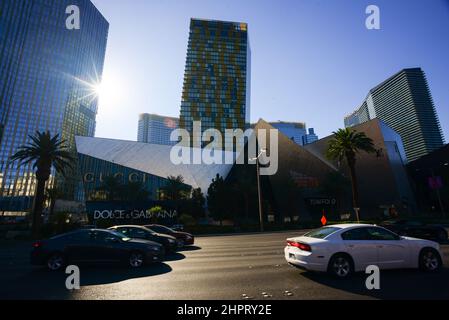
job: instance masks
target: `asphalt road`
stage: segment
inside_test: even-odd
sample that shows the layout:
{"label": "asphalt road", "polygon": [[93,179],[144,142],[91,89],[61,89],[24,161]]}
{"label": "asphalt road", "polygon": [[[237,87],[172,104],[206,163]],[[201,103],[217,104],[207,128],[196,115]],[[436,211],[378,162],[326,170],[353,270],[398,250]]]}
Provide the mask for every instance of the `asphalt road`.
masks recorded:
{"label": "asphalt road", "polygon": [[0,245],[0,299],[185,299],[190,300],[203,299],[222,300],[220,299],[245,300],[244,295],[253,300],[289,299],[449,299],[449,245],[443,246],[445,268],[439,274],[426,274],[416,270],[381,271],[381,290],[368,291],[365,286],[366,274],[358,274],[348,280],[337,280],[326,275],[307,272],[296,269],[286,264],[282,253],[286,237],[302,234],[298,232],[292,232],[206,237],[196,238],[196,245],[173,255],[166,262],[148,266],[140,270],[134,270],[118,266],[81,266],[81,290],[69,291],[65,288],[66,275],[62,272],[52,273],[38,267],[33,267],[28,264],[29,245]]}

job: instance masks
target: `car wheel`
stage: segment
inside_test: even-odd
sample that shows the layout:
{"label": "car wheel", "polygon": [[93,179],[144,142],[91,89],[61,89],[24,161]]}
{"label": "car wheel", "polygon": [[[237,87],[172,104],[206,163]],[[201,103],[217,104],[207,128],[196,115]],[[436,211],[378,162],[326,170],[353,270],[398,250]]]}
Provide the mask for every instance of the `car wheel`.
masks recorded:
{"label": "car wheel", "polygon": [[342,254],[337,254],[331,258],[328,268],[328,272],[332,275],[340,279],[347,278],[352,275],[352,274],[354,270],[353,263],[350,257],[346,255]]}
{"label": "car wheel", "polygon": [[129,258],[129,265],[134,268],[139,268],[143,266],[144,262],[144,256],[142,253],[138,252],[132,252]]}
{"label": "car wheel", "polygon": [[438,252],[434,249],[430,248],[427,248],[422,250],[420,254],[419,261],[419,266],[421,270],[428,272],[435,272],[439,271],[442,265],[442,261],[440,256]]}
{"label": "car wheel", "polygon": [[47,260],[47,266],[49,270],[53,271],[57,271],[61,269],[65,265],[65,261],[64,256],[60,253],[54,253],[56,254],[52,254]]}

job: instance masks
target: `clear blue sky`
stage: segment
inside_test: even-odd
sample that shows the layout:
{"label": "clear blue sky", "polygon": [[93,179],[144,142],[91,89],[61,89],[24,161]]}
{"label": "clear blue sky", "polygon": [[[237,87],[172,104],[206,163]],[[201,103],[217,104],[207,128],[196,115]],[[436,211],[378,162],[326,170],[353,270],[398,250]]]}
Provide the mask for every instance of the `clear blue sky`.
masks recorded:
{"label": "clear blue sky", "polygon": [[[361,104],[370,89],[401,69],[409,67],[422,67],[426,74],[445,136],[449,140],[449,0],[346,0],[177,0],[92,0],[110,23],[110,29],[104,76],[105,83],[97,119],[97,136],[130,140],[136,140],[138,114],[145,112],[179,117],[182,85],[190,17],[248,22],[252,52],[252,97],[251,112],[252,122],[261,118],[268,120],[304,121],[322,137],[343,126],[343,117]],[[371,4],[379,5],[381,13],[381,30],[366,30],[365,25],[365,8]]]}

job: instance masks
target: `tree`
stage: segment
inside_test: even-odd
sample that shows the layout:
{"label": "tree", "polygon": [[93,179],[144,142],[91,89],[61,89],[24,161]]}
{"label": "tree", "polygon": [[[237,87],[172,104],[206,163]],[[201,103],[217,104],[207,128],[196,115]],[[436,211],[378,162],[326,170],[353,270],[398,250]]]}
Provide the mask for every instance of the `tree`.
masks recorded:
{"label": "tree", "polygon": [[184,178],[180,175],[178,176],[168,176],[167,178],[167,182],[166,186],[162,188],[163,193],[165,198],[169,200],[172,200],[176,202],[182,199],[184,199],[188,198],[191,190],[188,186],[184,184]]}
{"label": "tree", "polygon": [[219,220],[221,226],[223,220],[228,217],[229,203],[231,201],[230,194],[230,188],[226,184],[223,178],[218,173],[215,179],[213,179],[211,184],[208,189],[207,198],[208,204],[208,208],[213,218]]}
{"label": "tree", "polygon": [[57,187],[51,187],[53,188],[48,188],[47,187],[45,196],[47,201],[49,202],[49,220],[51,219],[54,214],[54,210],[57,199],[61,197],[63,195]]}
{"label": "tree", "polygon": [[244,169],[239,172],[239,176],[238,180],[234,183],[234,189],[237,195],[241,195],[243,199],[244,216],[245,216],[246,221],[244,222],[248,223],[249,219],[249,214],[250,204],[251,200],[257,198],[257,189],[256,172],[252,172],[248,169]]}
{"label": "tree", "polygon": [[357,154],[361,151],[369,153],[377,153],[375,148],[372,139],[368,137],[362,132],[358,132],[350,128],[346,128],[333,132],[334,136],[329,142],[326,156],[330,159],[339,161],[340,163],[344,161],[348,165],[350,172],[353,200],[353,208],[359,208],[359,197],[357,177],[355,168],[357,159]]}
{"label": "tree", "polygon": [[102,185],[96,190],[103,192],[107,201],[112,201],[119,200],[121,196],[122,190],[123,192],[123,187],[121,183],[117,177],[113,176],[104,176],[103,179]]}
{"label": "tree", "polygon": [[132,201],[136,202],[148,200],[149,196],[150,196],[150,192],[145,189],[144,185],[140,182],[130,182],[126,185],[122,185],[122,199],[125,201]]}
{"label": "tree", "polygon": [[70,151],[58,134],[52,137],[49,131],[43,132],[36,131],[35,135],[28,137],[32,140],[28,144],[21,146],[18,150],[10,159],[12,161],[18,161],[22,165],[32,164],[34,170],[36,170],[36,176],[37,184],[35,192],[34,203],[32,213],[32,228],[33,236],[37,237],[39,234],[39,230],[45,198],[45,186],[50,177],[52,166],[55,171],[65,177],[67,169],[73,169],[75,159]]}

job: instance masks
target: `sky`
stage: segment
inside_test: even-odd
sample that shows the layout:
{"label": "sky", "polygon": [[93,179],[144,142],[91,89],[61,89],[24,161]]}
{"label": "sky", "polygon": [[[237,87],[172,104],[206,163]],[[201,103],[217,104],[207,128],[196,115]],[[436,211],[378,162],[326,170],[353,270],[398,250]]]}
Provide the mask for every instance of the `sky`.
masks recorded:
{"label": "sky", "polygon": [[[138,117],[140,113],[155,113],[168,116],[179,116],[190,19],[199,18],[241,22],[248,22],[252,56],[251,120],[255,123],[258,119],[306,122],[321,138],[344,126],[343,117],[356,109],[366,97],[369,90],[403,68],[420,67],[425,71],[446,141],[449,137],[449,0],[244,0],[91,0],[110,23],[108,43],[97,120],[96,136],[136,141]],[[368,5],[377,5],[380,10],[380,30],[368,30],[364,24],[368,15],[365,11]]]}

